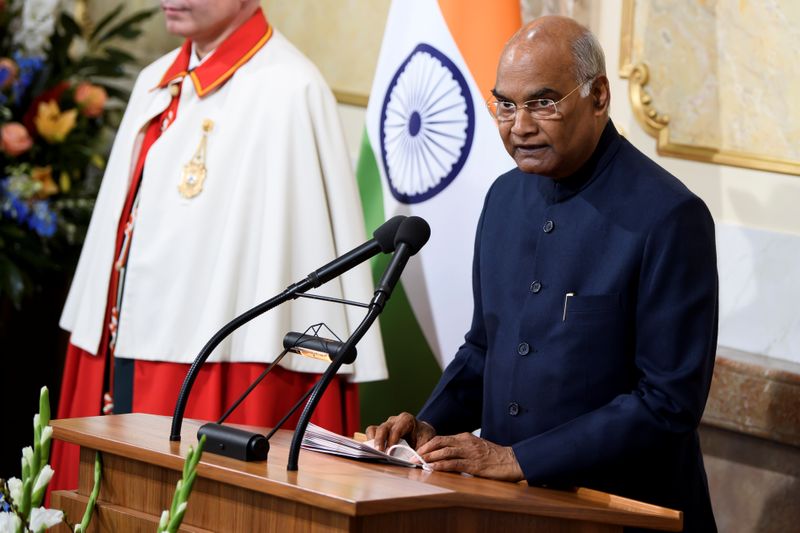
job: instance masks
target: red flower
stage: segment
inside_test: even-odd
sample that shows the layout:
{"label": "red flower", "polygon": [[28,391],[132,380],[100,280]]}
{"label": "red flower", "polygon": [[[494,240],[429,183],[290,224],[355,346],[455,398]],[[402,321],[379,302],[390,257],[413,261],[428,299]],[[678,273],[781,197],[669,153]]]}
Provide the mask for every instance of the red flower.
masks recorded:
{"label": "red flower", "polygon": [[54,101],[58,102],[65,91],[71,86],[67,81],[62,81],[50,89],[43,92],[32,101],[29,108],[23,117],[23,123],[28,130],[33,132],[37,131],[34,122],[34,120],[38,112],[39,106],[40,103]]}

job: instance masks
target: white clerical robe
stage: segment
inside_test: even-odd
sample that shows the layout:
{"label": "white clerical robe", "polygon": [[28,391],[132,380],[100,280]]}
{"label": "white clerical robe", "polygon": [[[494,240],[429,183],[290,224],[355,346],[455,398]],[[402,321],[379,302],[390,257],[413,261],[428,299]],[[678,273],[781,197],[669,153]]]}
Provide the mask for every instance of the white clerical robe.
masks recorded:
{"label": "white clerical robe", "polygon": [[[333,97],[316,67],[276,30],[270,39],[220,87],[200,99],[189,76],[183,78],[177,118],[149,150],[144,168],[137,215],[129,256],[115,350],[116,357],[189,364],[213,334],[234,317],[277,294],[292,283],[365,240],[364,223],[357,189]],[[156,87],[178,53],[177,49],[145,68],[139,76],[114,143],[81,256],[60,324],[71,333],[71,344],[96,354],[102,331],[118,221],[124,203],[142,129],[170,103],[169,88]],[[209,362],[270,362],[281,352],[283,335],[323,322],[344,340],[364,316],[365,309],[300,299],[284,304],[242,327],[218,346]],[[359,343],[357,361],[339,370],[355,382],[384,379],[388,376],[377,322]],[[363,265],[315,290],[318,294],[367,302],[374,292],[368,265]],[[202,192],[189,200],[177,192],[184,165],[190,161],[200,143],[205,119],[214,122],[205,147],[207,175]],[[301,372],[324,372],[326,363],[290,355],[280,365]]]}

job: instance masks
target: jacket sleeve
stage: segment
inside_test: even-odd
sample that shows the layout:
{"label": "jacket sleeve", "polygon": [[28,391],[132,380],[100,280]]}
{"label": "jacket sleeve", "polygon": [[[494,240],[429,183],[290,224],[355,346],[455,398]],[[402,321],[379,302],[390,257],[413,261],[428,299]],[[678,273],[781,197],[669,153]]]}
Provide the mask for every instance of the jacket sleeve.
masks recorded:
{"label": "jacket sleeve", "polygon": [[529,483],[583,484],[593,472],[657,448],[665,443],[686,438],[694,433],[700,421],[709,390],[715,355],[718,313],[718,289],[713,219],[700,199],[692,197],[678,204],[650,229],[644,244],[639,279],[639,290],[635,311],[635,347],[634,362],[639,379],[633,390],[619,395],[605,405],[540,434],[514,444],[513,450]]}

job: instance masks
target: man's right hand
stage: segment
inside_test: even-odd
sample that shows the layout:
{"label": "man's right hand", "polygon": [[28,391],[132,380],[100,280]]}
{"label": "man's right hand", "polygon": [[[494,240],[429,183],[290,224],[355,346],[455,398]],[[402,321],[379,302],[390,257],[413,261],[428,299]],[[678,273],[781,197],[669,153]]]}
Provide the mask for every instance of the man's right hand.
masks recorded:
{"label": "man's right hand", "polygon": [[423,421],[417,419],[411,414],[406,411],[396,416],[389,417],[386,422],[376,426],[368,426],[366,430],[367,439],[374,439],[375,446],[379,451],[384,451],[389,447],[395,444],[402,438],[406,439],[410,446],[416,449],[423,445],[436,435],[436,430],[429,424]]}

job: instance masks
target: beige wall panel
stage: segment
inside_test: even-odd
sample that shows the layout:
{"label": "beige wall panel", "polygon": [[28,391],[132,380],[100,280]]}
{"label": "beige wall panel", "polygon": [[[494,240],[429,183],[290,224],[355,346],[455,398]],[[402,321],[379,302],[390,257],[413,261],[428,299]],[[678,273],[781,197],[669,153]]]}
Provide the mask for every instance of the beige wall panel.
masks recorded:
{"label": "beige wall panel", "polygon": [[[703,163],[658,155],[655,141],[640,125],[635,118],[628,98],[629,82],[618,75],[621,66],[619,61],[622,23],[622,0],[605,0],[593,29],[604,47],[612,94],[611,116],[617,126],[625,132],[631,142],[646,154],[686,183],[689,187],[706,201],[718,223],[729,223],[756,228],[800,235],[800,218],[797,214],[797,207],[800,203],[800,178],[791,175],[709,163]],[[754,64],[748,67],[758,69]],[[787,123],[788,117],[781,120]]]}
{"label": "beige wall panel", "polygon": [[[126,42],[126,50],[138,57],[142,66],[151,62],[165,53],[179,46],[182,42],[182,38],[171,35],[165,29],[165,23],[163,15],[160,11],[143,25],[144,32],[135,42]],[[120,0],[87,0],[88,14],[91,22],[96,23],[107,13],[120,4]],[[129,15],[139,10],[158,7],[160,3],[156,0],[126,0],[123,15]]]}
{"label": "beige wall panel", "polygon": [[269,0],[265,2],[269,20],[318,66],[340,102],[361,105],[366,105],[379,52],[390,0]]}

